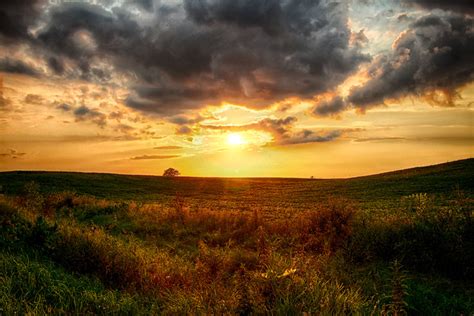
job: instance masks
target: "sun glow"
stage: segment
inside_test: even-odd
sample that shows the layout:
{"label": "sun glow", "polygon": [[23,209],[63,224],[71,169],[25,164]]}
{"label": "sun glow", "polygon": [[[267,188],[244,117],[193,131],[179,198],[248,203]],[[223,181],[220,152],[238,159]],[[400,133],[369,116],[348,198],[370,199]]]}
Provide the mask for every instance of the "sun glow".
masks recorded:
{"label": "sun glow", "polygon": [[238,133],[232,133],[227,135],[227,141],[228,145],[235,146],[237,146],[245,144],[246,142],[242,135]]}

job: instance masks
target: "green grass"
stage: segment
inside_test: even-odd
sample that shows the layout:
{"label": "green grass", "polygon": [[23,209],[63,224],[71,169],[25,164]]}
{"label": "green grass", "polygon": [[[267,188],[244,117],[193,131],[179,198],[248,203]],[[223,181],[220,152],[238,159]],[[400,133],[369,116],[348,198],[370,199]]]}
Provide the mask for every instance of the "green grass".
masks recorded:
{"label": "green grass", "polygon": [[99,280],[86,276],[74,275],[47,259],[32,253],[19,253],[1,252],[0,257],[0,310],[1,315],[26,314],[40,315],[51,314],[146,314],[159,312],[158,305],[155,301],[143,299],[143,297],[105,288]]}
{"label": "green grass", "polygon": [[36,172],[8,172],[0,174],[0,182],[6,195],[0,196],[0,314],[144,314],[275,314],[368,315],[471,315],[474,311],[474,269],[473,158],[445,164],[358,178],[334,180],[274,179],[169,178],[99,174]]}
{"label": "green grass", "polygon": [[317,203],[329,196],[343,196],[359,202],[368,203],[376,201],[392,201],[406,195],[422,192],[429,193],[449,193],[456,187],[470,195],[474,193],[474,159],[467,159],[433,166],[416,168],[370,176],[345,179],[311,179],[261,178],[200,178],[186,177],[168,178],[156,176],[142,176],[88,173],[17,171],[0,173],[0,183],[6,194],[21,194],[26,183],[33,181],[40,185],[41,190],[46,193],[72,190],[80,194],[86,194],[101,198],[146,201],[161,201],[173,198],[177,194],[192,201],[202,202],[216,206],[229,204],[240,206],[258,204],[259,208],[263,205],[302,208],[311,203]]}

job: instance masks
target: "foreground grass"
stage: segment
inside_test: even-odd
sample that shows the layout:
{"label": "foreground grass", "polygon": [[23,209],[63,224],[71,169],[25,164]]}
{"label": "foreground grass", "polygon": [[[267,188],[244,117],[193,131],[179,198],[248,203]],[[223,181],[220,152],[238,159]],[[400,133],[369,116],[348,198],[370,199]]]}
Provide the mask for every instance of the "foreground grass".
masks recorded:
{"label": "foreground grass", "polygon": [[28,253],[19,253],[3,252],[0,256],[0,269],[2,273],[0,279],[0,311],[2,315],[23,314],[43,315],[48,314],[134,314],[151,314],[159,312],[158,303],[153,300],[146,300],[142,297],[106,288],[98,279],[87,276],[74,275],[44,257]]}
{"label": "foreground grass", "polygon": [[18,196],[3,197],[0,203],[1,245],[0,278],[0,311],[4,314],[102,314],[298,314],[303,312],[327,315],[361,314],[468,315],[474,311],[474,292],[472,287],[474,254],[472,198],[458,190],[447,195],[419,194],[405,196],[389,205],[398,205],[390,211],[369,212],[360,210],[354,202],[342,199],[322,200],[306,211],[288,209],[284,216],[268,217],[259,209],[236,211],[215,210],[190,206],[184,198],[178,196],[170,203],[103,200],[70,192],[43,194],[36,183],[29,183]]}

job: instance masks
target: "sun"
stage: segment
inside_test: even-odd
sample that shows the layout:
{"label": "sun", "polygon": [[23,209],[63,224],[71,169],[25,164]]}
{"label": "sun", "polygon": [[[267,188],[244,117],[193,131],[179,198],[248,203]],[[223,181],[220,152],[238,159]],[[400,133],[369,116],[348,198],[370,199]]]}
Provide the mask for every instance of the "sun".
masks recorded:
{"label": "sun", "polygon": [[237,146],[245,144],[245,140],[240,133],[232,133],[227,135],[227,141],[228,145],[235,146]]}

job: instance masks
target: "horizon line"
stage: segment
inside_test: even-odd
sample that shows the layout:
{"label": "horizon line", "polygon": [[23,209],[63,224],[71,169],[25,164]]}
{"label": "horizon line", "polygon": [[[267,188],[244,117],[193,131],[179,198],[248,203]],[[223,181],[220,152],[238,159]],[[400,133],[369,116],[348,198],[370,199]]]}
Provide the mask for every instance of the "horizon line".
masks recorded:
{"label": "horizon line", "polygon": [[319,177],[299,177],[255,176],[194,176],[182,175],[174,177],[168,177],[158,174],[144,174],[103,172],[97,171],[91,171],[45,170],[6,170],[0,171],[0,173],[8,173],[19,172],[32,173],[36,172],[41,173],[68,173],[89,174],[108,175],[152,177],[177,178],[196,178],[229,179],[288,179],[311,180],[336,180],[353,179],[387,174],[416,169],[423,168],[433,167],[458,162],[472,160],[474,159],[474,157],[470,157],[427,165],[421,165],[409,167],[407,168],[390,170],[377,173],[373,173],[360,175],[349,177],[317,178]]}

